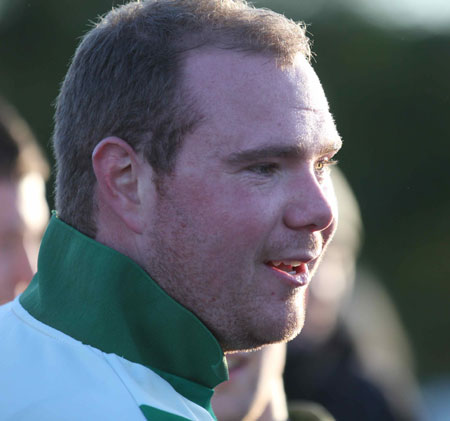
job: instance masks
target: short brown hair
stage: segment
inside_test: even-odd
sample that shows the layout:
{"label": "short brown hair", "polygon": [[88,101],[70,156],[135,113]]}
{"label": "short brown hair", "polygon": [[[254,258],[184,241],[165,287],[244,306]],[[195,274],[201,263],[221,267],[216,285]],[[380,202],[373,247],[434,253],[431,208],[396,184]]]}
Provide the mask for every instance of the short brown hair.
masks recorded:
{"label": "short brown hair", "polygon": [[58,97],[55,117],[54,150],[57,163],[56,206],[61,218],[87,235],[96,236],[94,192],[95,180],[91,160],[93,149],[100,140],[111,135],[120,137],[146,158],[157,174],[168,174],[172,168],[184,134],[193,129],[200,117],[194,100],[182,86],[181,69],[182,60],[188,52],[206,46],[269,55],[276,58],[278,64],[282,67],[291,63],[296,53],[303,53],[309,60],[310,48],[304,25],[296,23],[272,11],[254,8],[243,0],[150,0],[129,3],[111,11],[84,37],[77,50]]}

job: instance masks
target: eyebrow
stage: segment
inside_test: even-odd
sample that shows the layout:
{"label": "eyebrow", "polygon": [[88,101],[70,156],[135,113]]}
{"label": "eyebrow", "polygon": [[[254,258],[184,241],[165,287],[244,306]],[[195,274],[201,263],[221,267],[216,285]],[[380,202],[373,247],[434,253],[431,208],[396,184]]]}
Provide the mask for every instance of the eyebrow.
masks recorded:
{"label": "eyebrow", "polygon": [[[297,158],[302,156],[305,152],[304,148],[300,145],[291,145],[287,146],[279,145],[267,145],[269,146],[245,150],[233,153],[226,158],[226,161],[231,164],[237,164],[257,161],[269,158]],[[337,152],[342,147],[342,142],[339,138],[338,140],[319,149],[316,153],[319,156]]]}

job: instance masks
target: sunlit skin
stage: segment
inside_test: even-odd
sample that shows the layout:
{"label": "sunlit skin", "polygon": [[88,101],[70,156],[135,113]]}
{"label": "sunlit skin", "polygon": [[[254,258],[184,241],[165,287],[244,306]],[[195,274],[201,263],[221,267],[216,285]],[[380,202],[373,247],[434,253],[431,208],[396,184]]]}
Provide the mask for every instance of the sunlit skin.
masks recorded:
{"label": "sunlit skin", "polygon": [[8,179],[4,180],[0,180],[0,284],[0,305],[13,299],[16,294],[28,284],[32,276],[32,271],[28,257],[25,248],[25,234],[26,228],[19,211],[18,200],[18,183]]}
{"label": "sunlit skin", "polygon": [[97,179],[98,229],[97,240],[113,247],[137,261],[166,292],[198,316],[214,334],[225,352],[259,347],[264,344],[288,340],[297,334],[303,325],[305,292],[310,278],[335,227],[336,203],[329,172],[332,161],[341,144],[320,82],[308,62],[299,54],[291,65],[281,70],[272,57],[213,49],[204,49],[190,54],[184,63],[183,84],[199,106],[202,118],[198,125],[184,137],[172,172],[155,182],[155,172],[142,156],[121,139],[112,137],[100,141],[93,154],[93,164]]}
{"label": "sunlit skin", "polygon": [[[138,261],[168,293],[196,314],[215,334],[225,351],[258,347],[263,344],[286,340],[296,335],[303,325],[305,288],[302,284],[305,276],[309,279],[334,228],[336,204],[327,166],[341,145],[323,90],[317,77],[305,59],[299,55],[292,66],[282,71],[270,57],[214,50],[196,53],[186,60],[185,77],[186,85],[202,108],[203,120],[196,129],[185,137],[172,175],[164,180],[158,198],[147,195],[148,221],[145,233],[138,238]],[[270,261],[293,260],[303,262],[302,275],[291,276],[271,266]],[[147,185],[141,187],[150,191],[154,188],[150,168]]]}

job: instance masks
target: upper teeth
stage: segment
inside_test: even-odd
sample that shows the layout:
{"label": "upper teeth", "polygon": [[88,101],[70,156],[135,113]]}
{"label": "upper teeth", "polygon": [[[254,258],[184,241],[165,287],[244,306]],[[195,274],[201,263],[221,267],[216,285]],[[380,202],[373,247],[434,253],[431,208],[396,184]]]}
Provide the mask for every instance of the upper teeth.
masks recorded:
{"label": "upper teeth", "polygon": [[272,261],[273,265],[275,266],[279,266],[282,264],[286,265],[287,266],[297,267],[301,265],[303,263],[300,261]]}

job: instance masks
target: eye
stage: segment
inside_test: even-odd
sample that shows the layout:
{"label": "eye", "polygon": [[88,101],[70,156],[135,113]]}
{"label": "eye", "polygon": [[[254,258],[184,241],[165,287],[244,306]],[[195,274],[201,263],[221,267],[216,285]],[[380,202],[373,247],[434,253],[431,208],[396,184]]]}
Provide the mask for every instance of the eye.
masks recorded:
{"label": "eye", "polygon": [[324,158],[319,160],[315,163],[315,170],[320,173],[332,166],[337,165],[338,163],[338,161],[334,159],[328,158]]}
{"label": "eye", "polygon": [[247,171],[248,171],[255,174],[265,176],[270,176],[276,173],[279,169],[279,165],[275,163],[261,163],[259,164],[255,164],[248,167],[247,166]]}
{"label": "eye", "polygon": [[314,169],[317,175],[318,181],[321,182],[328,176],[330,175],[331,167],[338,164],[338,161],[334,159],[330,158],[323,158],[319,160],[314,164]]}

